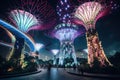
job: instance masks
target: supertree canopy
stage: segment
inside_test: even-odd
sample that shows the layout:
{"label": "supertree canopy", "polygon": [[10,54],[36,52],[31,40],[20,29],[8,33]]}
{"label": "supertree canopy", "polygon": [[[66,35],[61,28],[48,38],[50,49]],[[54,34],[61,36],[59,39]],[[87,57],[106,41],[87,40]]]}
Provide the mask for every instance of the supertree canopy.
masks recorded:
{"label": "supertree canopy", "polygon": [[88,65],[89,63],[91,67],[92,66],[94,65],[94,61],[97,59],[100,63],[101,66],[111,65],[111,64],[106,57],[102,47],[101,44],[100,40],[99,42],[98,34],[95,29],[95,24],[98,19],[103,16],[110,11],[110,9],[114,8],[112,7],[113,1],[108,1],[107,3],[107,0],[101,0],[99,1],[89,1],[82,4],[77,8],[75,14],[74,14],[76,18],[80,19],[79,20],[78,22],[83,25],[84,25],[84,28],[85,26],[87,32],[86,33],[87,42],[88,48]]}
{"label": "supertree canopy", "polygon": [[97,2],[87,2],[78,7],[78,9],[76,11],[75,16],[83,21],[84,24],[82,25],[85,25],[86,30],[90,29],[88,28],[93,28],[96,26],[92,26],[95,24],[96,18],[100,12],[102,8],[101,4],[100,4]]}
{"label": "supertree canopy", "polygon": [[[95,0],[91,1],[84,0],[86,1],[78,0],[81,4],[82,3],[76,10],[74,14],[76,18],[77,17],[79,19],[78,23],[83,24],[86,29],[87,30],[93,28],[94,29],[95,28],[95,24],[98,19],[104,16],[108,13],[111,11],[109,10],[115,9],[119,6],[112,1],[114,0],[96,0],[94,1]],[[77,19],[76,22],[77,24]]]}
{"label": "supertree canopy", "polygon": [[54,11],[53,7],[51,7],[47,0],[21,0],[21,5],[23,8],[23,10],[25,10],[29,12],[34,15],[35,15],[35,16],[39,22],[39,25],[34,26],[30,27],[31,28],[27,31],[34,30],[43,30],[50,29],[52,26],[53,28],[53,26],[56,22],[56,18],[55,9]]}
{"label": "supertree canopy", "polygon": [[13,22],[15,23],[19,30],[21,30],[23,32],[27,32],[27,30],[31,27],[39,24],[38,21],[35,16],[28,12],[21,10],[12,10],[11,13],[11,15],[10,15]]}
{"label": "supertree canopy", "polygon": [[[27,32],[31,30],[43,30],[51,28],[56,22],[56,18],[55,20],[56,15],[54,10],[49,4],[47,0],[16,0],[18,1],[14,0],[15,3],[12,6],[12,11],[10,12],[10,16],[8,17],[12,20],[10,21],[18,28],[23,30],[21,31]],[[16,6],[15,4],[16,2]]]}

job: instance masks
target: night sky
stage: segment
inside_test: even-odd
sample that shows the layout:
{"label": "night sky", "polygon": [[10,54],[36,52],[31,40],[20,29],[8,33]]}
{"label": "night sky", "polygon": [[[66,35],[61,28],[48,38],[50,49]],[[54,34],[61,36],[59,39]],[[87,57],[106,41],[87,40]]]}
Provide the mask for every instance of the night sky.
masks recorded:
{"label": "night sky", "polygon": [[[102,45],[104,50],[105,50],[106,55],[112,55],[117,51],[119,51],[120,53],[120,8],[119,8],[115,10],[114,10],[109,14],[99,19],[96,24],[96,28],[98,32],[100,41],[102,41]],[[46,46],[39,51],[41,56],[41,57],[46,56],[53,56],[53,54],[49,51],[52,49],[59,49],[60,45],[60,44],[59,40],[58,40],[54,38],[52,38],[46,34],[45,35],[46,31],[37,31],[33,30],[29,32],[33,37],[35,41],[35,42],[39,43],[39,42],[45,45]],[[86,39],[85,35],[81,36],[79,36],[79,37],[75,39],[74,43],[76,52],[82,51],[82,50],[87,48]],[[0,5],[0,18],[5,19],[8,14],[9,9],[10,10],[9,6],[6,6],[12,2],[8,2],[13,0],[1,0]],[[58,0],[48,0],[52,6],[54,9],[55,7],[57,2],[56,1]],[[118,0],[119,4],[120,2],[119,0]],[[74,1],[76,0],[72,0]]]}

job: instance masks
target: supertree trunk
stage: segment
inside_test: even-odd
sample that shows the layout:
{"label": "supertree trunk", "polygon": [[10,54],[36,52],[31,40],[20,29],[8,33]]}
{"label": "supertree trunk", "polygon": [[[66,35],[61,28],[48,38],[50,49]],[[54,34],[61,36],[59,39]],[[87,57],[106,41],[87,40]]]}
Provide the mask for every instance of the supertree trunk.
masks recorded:
{"label": "supertree trunk", "polygon": [[72,58],[73,59],[73,63],[77,65],[77,61],[75,52],[73,42],[71,41],[64,41],[60,43],[62,44],[61,45],[59,59],[59,65],[63,65],[64,63],[64,59],[67,58]]}
{"label": "supertree trunk", "polygon": [[99,66],[110,66],[111,64],[108,60],[105,54],[101,44],[101,41],[99,41],[98,34],[95,29],[89,29],[86,33],[87,44],[88,48],[88,63],[91,67],[95,65],[94,62],[97,58],[98,63],[99,62],[100,63]]}

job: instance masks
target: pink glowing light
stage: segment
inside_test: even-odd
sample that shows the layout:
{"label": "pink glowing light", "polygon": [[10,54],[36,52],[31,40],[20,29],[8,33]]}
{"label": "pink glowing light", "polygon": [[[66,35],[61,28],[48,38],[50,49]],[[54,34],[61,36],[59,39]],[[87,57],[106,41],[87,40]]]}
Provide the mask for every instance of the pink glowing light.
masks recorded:
{"label": "pink glowing light", "polygon": [[95,23],[95,19],[102,9],[101,3],[100,5],[98,2],[87,2],[83,4],[78,7],[75,13],[75,16],[81,20],[82,20],[85,26],[87,25],[86,29],[91,28],[89,27],[93,27],[95,26],[90,26]]}
{"label": "pink glowing light", "polygon": [[[111,9],[114,9],[114,7],[118,7],[117,4],[113,4],[115,3],[111,0],[107,1],[108,0],[102,0],[88,1],[87,3],[87,0],[83,1],[82,0],[78,0],[78,2],[82,2],[82,3],[76,10],[74,14],[77,19],[78,17],[78,19],[74,20],[74,22],[80,24],[84,25],[84,26],[86,29],[87,30],[90,28],[95,28],[95,24],[98,19],[104,16],[108,13],[109,13]],[[78,20],[79,18],[79,21]]]}
{"label": "pink glowing light", "polygon": [[49,29],[56,24],[56,22],[55,24],[56,20],[53,20],[45,24],[40,24],[29,28],[28,31],[29,32],[31,30],[44,30]]}

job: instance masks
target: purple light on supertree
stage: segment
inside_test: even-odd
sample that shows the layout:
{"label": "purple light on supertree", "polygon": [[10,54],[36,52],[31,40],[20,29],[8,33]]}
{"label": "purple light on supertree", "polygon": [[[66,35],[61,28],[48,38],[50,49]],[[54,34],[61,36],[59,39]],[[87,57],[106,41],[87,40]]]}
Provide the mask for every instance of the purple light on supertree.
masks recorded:
{"label": "purple light on supertree", "polygon": [[70,4],[70,0],[69,1],[67,0],[61,0],[57,1],[59,2],[56,8],[57,13],[59,17],[59,23],[70,23],[72,21],[70,21],[72,16],[71,13],[72,13],[74,8],[72,4]]}
{"label": "purple light on supertree", "polygon": [[[81,4],[76,10],[75,14],[74,14],[76,18],[79,18],[74,20],[77,20],[74,22],[82,24],[86,29],[87,32],[86,33],[87,42],[88,50],[88,65],[89,63],[91,67],[92,66],[94,65],[94,60],[96,60],[96,59],[100,62],[100,66],[104,66],[111,65],[111,63],[110,63],[105,55],[105,54],[100,41],[99,42],[98,34],[95,29],[95,24],[97,20],[101,17],[105,16],[108,12],[110,12],[111,9],[115,9],[113,8],[113,3],[114,4],[112,0],[108,1],[109,0],[97,0],[93,1],[89,1]],[[116,5],[114,5],[116,7],[117,7],[117,3]],[[81,0],[77,0],[79,1]]]}
{"label": "purple light on supertree", "polygon": [[78,36],[84,32],[84,30],[83,32],[81,28],[81,32],[78,27],[77,29],[77,26],[73,24],[67,23],[60,23],[62,24],[58,24],[55,28],[53,32],[53,36],[54,36],[61,41],[71,40],[72,41]]}

